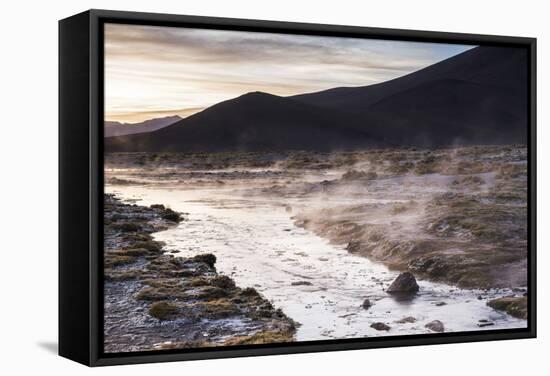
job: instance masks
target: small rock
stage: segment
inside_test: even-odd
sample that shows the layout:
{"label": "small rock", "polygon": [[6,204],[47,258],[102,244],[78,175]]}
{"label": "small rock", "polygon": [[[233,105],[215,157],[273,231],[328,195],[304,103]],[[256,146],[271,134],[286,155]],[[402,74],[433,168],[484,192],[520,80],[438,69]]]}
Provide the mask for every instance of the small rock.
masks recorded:
{"label": "small rock", "polygon": [[409,272],[404,272],[399,275],[388,288],[386,291],[391,294],[414,294],[419,291],[419,287],[413,274]]}
{"label": "small rock", "polygon": [[214,265],[216,262],[216,256],[212,254],[198,254],[190,259],[196,262],[202,262],[206,264],[211,267],[214,267]]}
{"label": "small rock", "polygon": [[416,318],[415,318],[411,316],[407,316],[409,317],[405,317],[399,320],[395,321],[397,323],[412,323],[416,322]]}
{"label": "small rock", "polygon": [[477,326],[480,327],[492,326],[495,324],[492,322],[484,322],[482,323],[478,323]]}
{"label": "small rock", "polygon": [[292,282],[291,285],[294,286],[311,286],[312,284],[311,282],[305,281],[299,281],[295,282]]}
{"label": "small rock", "polygon": [[480,294],[477,298],[478,300],[482,300],[483,298]]}
{"label": "small rock", "polygon": [[338,316],[340,318],[345,318],[349,317],[354,316],[357,314],[355,313],[351,313],[347,314],[344,315]]}
{"label": "small rock", "polygon": [[391,329],[390,326],[387,325],[381,322],[377,322],[372,324],[371,323],[370,327],[376,329],[374,330],[383,331],[388,331]]}
{"label": "small rock", "polygon": [[444,332],[444,326],[442,322],[438,320],[434,320],[425,325],[425,327],[435,332]]}
{"label": "small rock", "polygon": [[439,302],[434,303],[436,307],[437,306],[443,306],[447,304],[446,302],[441,301]]}
{"label": "small rock", "polygon": [[372,305],[372,304],[369,299],[365,299],[362,304],[362,308],[367,309],[369,309]]}
{"label": "small rock", "polygon": [[486,319],[481,319],[477,321],[481,323],[485,323],[490,322]]}

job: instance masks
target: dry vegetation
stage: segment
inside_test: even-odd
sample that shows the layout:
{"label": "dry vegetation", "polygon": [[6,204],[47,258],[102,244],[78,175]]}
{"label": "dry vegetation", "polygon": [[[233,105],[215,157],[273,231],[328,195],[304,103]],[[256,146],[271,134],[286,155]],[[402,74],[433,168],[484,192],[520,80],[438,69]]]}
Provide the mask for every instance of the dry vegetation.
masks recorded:
{"label": "dry vegetation", "polygon": [[[265,196],[279,200],[294,217],[296,225],[306,228],[336,244],[344,245],[350,252],[383,262],[391,268],[402,271],[410,271],[421,278],[444,282],[466,288],[525,288],[527,280],[527,148],[523,145],[477,146],[430,150],[404,148],[324,153],[293,151],[274,153],[121,153],[106,155],[106,177],[119,179],[125,184],[180,184],[195,188],[205,186],[234,187],[239,194]],[[241,301],[246,292],[231,286],[220,286],[214,275],[197,278],[186,267],[176,266],[178,277],[186,275],[185,283],[168,275],[144,287],[137,297],[146,301],[169,301],[176,299],[177,312],[226,316],[235,309],[247,310],[251,307]],[[172,265],[167,256],[154,253],[137,257],[140,249],[149,249],[139,242],[134,253],[115,252],[105,260],[112,269],[105,272],[108,279],[135,278],[135,273],[125,266],[136,257],[156,258],[148,261],[152,270],[159,265]],[[143,233],[142,223],[137,219],[131,223],[113,221],[112,228],[131,236]],[[309,200],[314,206],[294,207],[287,202],[291,199]],[[214,306],[188,302],[194,299],[214,299]],[[271,330],[261,332],[245,341],[258,341],[263,335],[271,337]],[[344,198],[354,202],[336,205],[327,204]],[[508,307],[494,303],[493,307],[511,312]],[[180,220],[173,214],[167,213],[165,219]],[[205,266],[212,268],[212,262],[204,262]],[[251,305],[262,305],[258,299]]]}
{"label": "dry vegetation", "polygon": [[[394,204],[366,203],[302,211],[296,215],[296,223],[338,244],[345,244],[349,251],[382,261],[396,270],[409,270],[423,277],[467,287],[489,288],[494,287],[514,287],[526,285],[527,227],[527,176],[525,147],[473,147],[438,151],[420,152],[416,150],[377,152],[362,160],[364,170],[350,169],[338,180],[324,183],[326,195],[337,195],[343,192],[360,195],[360,188],[368,187],[364,197],[411,198]],[[378,177],[373,183],[372,174]],[[404,186],[404,194],[398,191]]]}
{"label": "dry vegetation", "polygon": [[[253,289],[240,289],[230,277],[217,274],[215,267],[216,257],[211,254],[200,254],[192,258],[175,257],[171,254],[166,254],[162,244],[152,239],[152,233],[174,225],[183,220],[182,215],[160,204],[147,207],[125,204],[109,195],[105,195],[105,240],[104,267],[106,307],[105,312],[105,351],[110,352],[150,350],[160,348],[185,348],[197,346],[216,346],[230,344],[229,338],[243,339],[264,331],[292,342],[295,330],[295,323]],[[214,334],[204,337],[205,328],[199,323],[210,319],[208,329]],[[239,320],[243,325],[231,327],[223,319]]]}

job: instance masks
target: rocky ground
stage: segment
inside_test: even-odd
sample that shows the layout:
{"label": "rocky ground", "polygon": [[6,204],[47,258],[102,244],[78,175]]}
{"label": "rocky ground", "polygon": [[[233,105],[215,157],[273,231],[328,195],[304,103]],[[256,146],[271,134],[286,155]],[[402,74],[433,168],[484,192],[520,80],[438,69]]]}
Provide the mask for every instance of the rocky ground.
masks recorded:
{"label": "rocky ground", "polygon": [[105,235],[104,262],[104,352],[123,352],[196,347],[285,342],[293,341],[295,330],[295,323],[252,288],[239,289],[231,278],[218,274],[215,267],[216,257],[210,253],[200,254],[190,258],[174,257],[160,242],[153,240],[151,234],[172,227],[185,220],[183,216],[162,205],[140,206],[121,202],[112,195],[105,195],[104,228]]}

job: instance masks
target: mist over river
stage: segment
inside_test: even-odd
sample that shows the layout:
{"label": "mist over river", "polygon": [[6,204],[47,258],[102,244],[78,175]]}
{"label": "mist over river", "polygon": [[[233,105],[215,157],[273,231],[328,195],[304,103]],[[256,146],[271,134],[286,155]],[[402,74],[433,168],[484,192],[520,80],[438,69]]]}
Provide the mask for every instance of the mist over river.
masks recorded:
{"label": "mist over river", "polygon": [[[527,322],[486,306],[487,300],[513,293],[508,289],[461,289],[445,284],[419,280],[420,292],[410,300],[400,300],[384,292],[399,273],[367,258],[351,254],[343,246],[335,245],[307,230],[296,226],[292,217],[294,211],[317,204],[305,198],[286,199],[284,203],[269,197],[241,195],[242,187],[203,187],[196,189],[182,186],[160,187],[150,184],[146,186],[107,186],[106,191],[126,200],[134,201],[141,205],[163,204],[177,211],[186,213],[186,219],[176,227],[154,234],[155,239],[166,243],[166,249],[177,251],[176,256],[188,257],[207,252],[216,255],[218,272],[230,276],[241,287],[253,287],[300,325],[297,330],[296,340],[301,341],[372,336],[430,333],[425,324],[434,320],[443,321],[446,331],[466,331],[526,327]],[[388,332],[375,330],[370,325],[376,322],[387,323],[391,328]],[[331,205],[349,203],[357,198],[341,198]],[[404,317],[414,317],[417,321],[396,323]],[[373,304],[368,310],[361,306],[366,298]]]}

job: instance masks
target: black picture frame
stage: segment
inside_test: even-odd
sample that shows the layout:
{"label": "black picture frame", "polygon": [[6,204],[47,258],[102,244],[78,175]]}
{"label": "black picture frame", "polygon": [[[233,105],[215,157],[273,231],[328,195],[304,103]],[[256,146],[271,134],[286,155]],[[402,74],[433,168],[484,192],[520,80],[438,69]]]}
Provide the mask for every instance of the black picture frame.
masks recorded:
{"label": "black picture frame", "polygon": [[[175,15],[101,10],[90,10],[59,21],[59,355],[89,366],[266,355],[407,346],[528,338],[536,338],[536,39],[532,38],[345,26]],[[103,282],[102,276],[103,144],[103,27],[105,22],[267,32],[411,41],[436,42],[522,47],[528,49],[529,67],[528,190],[528,302],[529,316],[527,329],[488,330],[484,331],[383,337],[363,339],[331,340],[285,344],[255,345],[128,353],[106,354],[102,352]]]}

